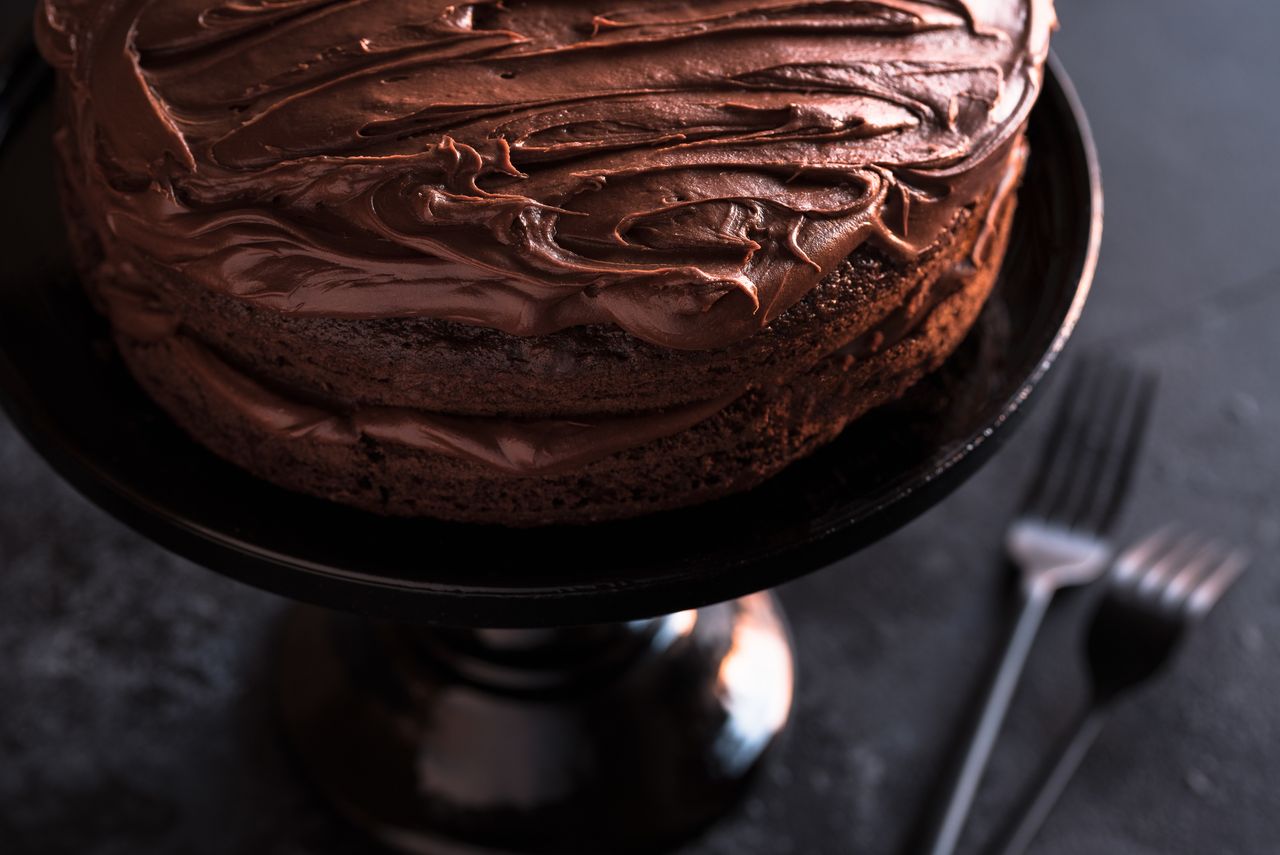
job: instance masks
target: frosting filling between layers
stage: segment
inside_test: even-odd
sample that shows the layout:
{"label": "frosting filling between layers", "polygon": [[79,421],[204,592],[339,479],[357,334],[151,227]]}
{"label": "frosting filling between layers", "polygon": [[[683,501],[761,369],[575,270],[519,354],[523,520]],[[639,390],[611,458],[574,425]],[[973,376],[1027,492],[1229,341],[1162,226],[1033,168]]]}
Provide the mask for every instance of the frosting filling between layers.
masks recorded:
{"label": "frosting filling between layers", "polygon": [[362,406],[346,414],[294,400],[263,386],[190,339],[175,336],[162,342],[168,356],[199,378],[202,392],[221,406],[236,411],[262,429],[283,436],[350,445],[367,438],[480,463],[494,469],[516,475],[548,475],[566,472],[616,453],[686,430],[717,413],[740,397],[740,393],[667,410],[610,418],[519,420],[451,415],[398,407]]}
{"label": "frosting filling between layers", "polygon": [[744,339],[782,314],[866,241],[906,261],[932,249],[957,215],[997,183],[1039,88],[1053,15],[1049,0],[714,0],[609,4],[572,0],[489,0],[467,4],[420,0],[43,0],[37,26],[42,53],[65,73],[75,132],[61,140],[84,166],[83,204],[103,244],[107,266],[159,263],[198,285],[284,313],[345,318],[429,316],[533,336],[585,324],[612,323],[656,345],[711,350]]}

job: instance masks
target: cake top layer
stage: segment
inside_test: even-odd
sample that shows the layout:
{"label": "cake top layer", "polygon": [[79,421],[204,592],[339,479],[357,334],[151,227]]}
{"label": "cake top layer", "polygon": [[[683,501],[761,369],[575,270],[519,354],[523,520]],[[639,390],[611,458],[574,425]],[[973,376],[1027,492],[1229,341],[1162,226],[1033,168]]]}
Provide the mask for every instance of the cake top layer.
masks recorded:
{"label": "cake top layer", "polygon": [[462,4],[423,0],[43,0],[36,31],[43,54],[68,75],[75,134],[62,140],[85,170],[86,207],[110,233],[105,250],[116,262],[161,263],[205,285],[286,312],[347,317],[426,315],[532,336],[584,324],[613,323],[650,342],[674,348],[717,348],[750,336],[796,302],[864,241],[908,260],[929,249],[949,228],[956,213],[997,181],[1038,91],[1054,18],[1051,0],[504,0]]}

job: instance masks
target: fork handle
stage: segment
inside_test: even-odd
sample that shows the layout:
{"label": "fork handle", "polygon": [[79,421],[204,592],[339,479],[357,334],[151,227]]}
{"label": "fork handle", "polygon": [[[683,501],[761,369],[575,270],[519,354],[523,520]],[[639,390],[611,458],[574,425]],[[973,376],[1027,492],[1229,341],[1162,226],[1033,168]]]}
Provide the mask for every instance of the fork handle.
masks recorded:
{"label": "fork handle", "polygon": [[1037,784],[1014,814],[1004,833],[990,850],[991,855],[1022,855],[1029,847],[1042,827],[1100,733],[1106,721],[1107,707],[1093,703],[1079,716],[1042,769]]}
{"label": "fork handle", "polygon": [[937,813],[926,842],[918,851],[930,855],[953,855],[972,807],[981,780],[1035,639],[1054,594],[1054,590],[1042,585],[1032,585],[1023,587],[1019,614],[1008,638],[998,667],[986,690],[980,714],[968,739],[968,745],[962,761],[953,774],[945,791],[944,807]]}

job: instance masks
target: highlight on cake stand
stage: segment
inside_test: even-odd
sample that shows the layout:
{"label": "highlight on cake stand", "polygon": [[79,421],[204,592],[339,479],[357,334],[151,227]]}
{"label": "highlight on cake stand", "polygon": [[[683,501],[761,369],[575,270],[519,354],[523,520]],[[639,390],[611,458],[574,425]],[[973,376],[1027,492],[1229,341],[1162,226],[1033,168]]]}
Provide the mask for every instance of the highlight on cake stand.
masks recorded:
{"label": "highlight on cake stand", "polygon": [[0,282],[0,400],[15,424],[60,474],[96,503],[154,541],[208,568],[300,601],[282,626],[275,685],[284,729],[303,769],[340,810],[396,849],[417,853],[632,852],[674,845],[731,807],[786,722],[792,697],[793,654],[780,613],[767,589],[852,554],[935,504],[994,451],[1074,329],[1092,279],[1101,231],[1101,192],[1090,135],[1070,84],[1055,60],[1029,128],[1033,149],[1008,256],[995,295],[972,334],[947,364],[902,400],[859,421],[833,444],[752,492],[701,507],[617,523],[529,530],[378,517],[281,490],[224,463],[186,437],[139,391],[115,355],[106,329],[77,285],[58,210],[50,145],[53,100],[46,71],[29,53],[5,70],[0,98],[0,233],[7,264]]}

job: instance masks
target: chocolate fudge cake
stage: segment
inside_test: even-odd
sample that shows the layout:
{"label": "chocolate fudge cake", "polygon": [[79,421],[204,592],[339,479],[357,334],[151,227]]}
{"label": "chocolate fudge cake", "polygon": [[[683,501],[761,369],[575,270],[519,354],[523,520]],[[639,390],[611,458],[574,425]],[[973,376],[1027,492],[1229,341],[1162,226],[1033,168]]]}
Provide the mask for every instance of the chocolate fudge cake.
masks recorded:
{"label": "chocolate fudge cake", "polygon": [[977,317],[1001,266],[1026,153],[1024,126],[1040,87],[1054,16],[1051,0],[481,0],[41,0],[36,25],[39,48],[58,73],[60,188],[84,281],[138,382],[186,431],[213,451],[273,483],[379,513],[522,525],[615,519],[688,505],[752,487],[835,437],[854,418],[900,395],[949,356]]}

